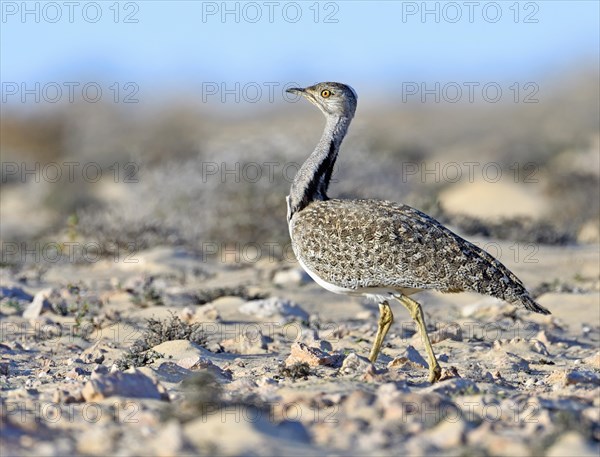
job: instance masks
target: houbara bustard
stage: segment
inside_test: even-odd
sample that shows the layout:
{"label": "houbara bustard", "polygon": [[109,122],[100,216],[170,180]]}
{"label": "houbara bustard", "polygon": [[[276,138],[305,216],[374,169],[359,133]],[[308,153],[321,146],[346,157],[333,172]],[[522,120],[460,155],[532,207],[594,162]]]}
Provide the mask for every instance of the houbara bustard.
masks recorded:
{"label": "houbara bustard", "polygon": [[327,190],[341,143],[347,132],[357,106],[357,95],[350,86],[333,82],[322,82],[306,88],[291,88],[288,92],[301,95],[320,109],[327,119],[322,137],[295,177],[287,201],[287,217],[293,250],[301,266],[319,285],[335,293],[364,296],[377,300],[380,311],[378,328],[369,358],[374,364],[394,318],[388,301],[395,299],[407,308],[416,323],[428,356],[430,382],[436,382],[441,377],[441,369],[433,351],[427,332],[421,305],[409,296],[415,293],[427,289],[449,292],[471,291],[495,297],[541,314],[550,314],[548,310],[536,303],[518,278],[507,268],[491,255],[457,235],[431,217],[409,206],[387,201],[358,199],[352,200],[327,198]]}

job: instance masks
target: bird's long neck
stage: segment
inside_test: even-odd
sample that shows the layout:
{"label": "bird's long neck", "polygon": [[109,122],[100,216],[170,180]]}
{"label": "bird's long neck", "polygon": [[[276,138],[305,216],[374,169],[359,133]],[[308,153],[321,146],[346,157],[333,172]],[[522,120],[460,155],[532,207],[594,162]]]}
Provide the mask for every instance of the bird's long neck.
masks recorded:
{"label": "bird's long neck", "polygon": [[317,200],[327,200],[328,198],[326,194],[341,143],[347,131],[352,117],[329,116],[323,134],[313,153],[309,156],[295,176],[288,199],[288,221],[297,212],[302,210],[311,202]]}

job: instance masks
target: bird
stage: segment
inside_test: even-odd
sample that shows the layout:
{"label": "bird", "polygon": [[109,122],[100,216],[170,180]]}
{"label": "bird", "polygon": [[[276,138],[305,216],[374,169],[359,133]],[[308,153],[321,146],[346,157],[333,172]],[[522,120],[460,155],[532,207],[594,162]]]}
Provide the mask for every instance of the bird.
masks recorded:
{"label": "bird", "polygon": [[368,358],[374,365],[394,318],[390,304],[395,299],[406,308],[415,322],[427,354],[429,370],[428,381],[433,384],[441,378],[441,369],[430,342],[421,305],[410,296],[425,290],[435,290],[447,293],[470,291],[497,298],[536,313],[550,314],[549,310],[536,303],[519,278],[493,256],[453,232],[435,219],[420,211],[407,205],[390,201],[370,199],[344,199],[328,198],[327,192],[340,147],[356,111],[358,96],[351,86],[335,82],[322,82],[305,88],[295,87],[287,89],[288,93],[301,96],[320,109],[326,119],[324,131],[314,150],[299,169],[292,182],[289,194],[286,198],[288,227],[293,251],[300,265],[317,284],[334,293],[365,297],[377,301],[379,308],[378,328]]}

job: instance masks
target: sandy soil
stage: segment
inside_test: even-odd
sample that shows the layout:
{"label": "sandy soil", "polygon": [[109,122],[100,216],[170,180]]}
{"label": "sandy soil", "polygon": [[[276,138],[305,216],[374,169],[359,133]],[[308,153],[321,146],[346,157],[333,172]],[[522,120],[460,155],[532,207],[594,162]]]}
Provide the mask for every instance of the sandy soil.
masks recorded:
{"label": "sandy soil", "polygon": [[534,315],[496,300],[472,294],[446,295],[426,292],[415,297],[423,304],[434,348],[444,369],[441,383],[429,385],[423,347],[408,314],[399,306],[394,307],[396,319],[375,367],[365,360],[376,330],[377,304],[328,293],[309,280],[294,263],[264,257],[256,262],[238,262],[232,258],[206,260],[175,248],[157,248],[125,258],[103,259],[88,265],[56,264],[43,271],[32,267],[17,271],[1,269],[1,316],[0,361],[2,455],[193,455],[525,455],[597,455],[600,451],[600,353],[599,246],[563,247],[533,246],[483,239],[477,240],[515,271],[553,314],[549,316]]}

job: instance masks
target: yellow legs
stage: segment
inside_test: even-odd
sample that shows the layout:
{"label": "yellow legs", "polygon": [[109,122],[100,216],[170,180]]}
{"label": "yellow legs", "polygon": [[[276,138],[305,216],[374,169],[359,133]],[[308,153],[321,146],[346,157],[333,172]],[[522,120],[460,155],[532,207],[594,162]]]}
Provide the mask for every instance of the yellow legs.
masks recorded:
{"label": "yellow legs", "polygon": [[387,301],[383,301],[385,302],[379,304],[380,313],[380,317],[378,325],[378,329],[376,335],[374,343],[369,356],[369,360],[374,364],[377,359],[379,353],[385,337],[393,321],[393,315],[390,307]]}
{"label": "yellow legs", "polygon": [[[430,341],[427,332],[425,324],[424,317],[420,304],[407,296],[399,293],[394,295],[408,310],[416,323],[428,356],[429,370],[429,382],[433,383],[439,380],[441,376],[441,368],[436,358]],[[377,332],[373,346],[368,359],[373,363],[375,363],[386,335],[393,321],[393,315],[390,307],[387,301],[379,304],[380,312],[380,317]]]}

